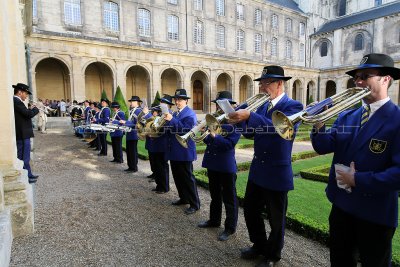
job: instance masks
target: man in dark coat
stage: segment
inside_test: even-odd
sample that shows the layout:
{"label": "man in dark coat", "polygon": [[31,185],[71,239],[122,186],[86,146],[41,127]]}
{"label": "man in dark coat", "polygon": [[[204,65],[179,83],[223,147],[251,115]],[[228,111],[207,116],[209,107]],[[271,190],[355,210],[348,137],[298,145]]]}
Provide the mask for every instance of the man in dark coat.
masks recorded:
{"label": "man in dark coat", "polygon": [[32,174],[30,164],[30,153],[31,149],[30,138],[34,137],[32,123],[32,118],[37,115],[39,111],[37,107],[33,106],[31,108],[27,108],[23,101],[27,100],[26,99],[31,93],[28,86],[22,83],[20,83],[11,86],[14,88],[14,95],[13,99],[14,103],[15,127],[16,138],[17,148],[17,157],[24,162],[24,167],[28,172],[29,183],[34,183],[37,181],[38,175]]}

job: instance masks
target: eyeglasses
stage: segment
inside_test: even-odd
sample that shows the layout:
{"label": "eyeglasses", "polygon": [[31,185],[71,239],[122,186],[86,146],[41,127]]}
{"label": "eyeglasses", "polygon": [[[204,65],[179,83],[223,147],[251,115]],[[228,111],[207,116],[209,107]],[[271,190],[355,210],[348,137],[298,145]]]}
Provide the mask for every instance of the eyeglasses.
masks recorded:
{"label": "eyeglasses", "polygon": [[259,81],[259,86],[264,85],[266,86],[271,84],[275,82],[278,82],[280,80],[272,80],[274,81],[267,82],[263,81]]}
{"label": "eyeglasses", "polygon": [[364,80],[362,81],[365,81],[370,78],[379,76],[381,75],[377,75],[371,74],[363,73],[359,75],[355,75],[354,74],[353,79],[355,83],[358,79]]}

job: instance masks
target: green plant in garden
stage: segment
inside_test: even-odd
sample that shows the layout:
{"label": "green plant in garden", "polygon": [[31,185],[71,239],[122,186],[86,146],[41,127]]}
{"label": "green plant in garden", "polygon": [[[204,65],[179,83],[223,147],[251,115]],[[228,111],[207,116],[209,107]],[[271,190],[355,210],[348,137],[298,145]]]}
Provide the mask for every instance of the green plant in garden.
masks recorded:
{"label": "green plant in garden", "polygon": [[159,98],[160,100],[160,95],[158,91],[157,91],[154,99],[152,105],[159,105],[160,103]]}
{"label": "green plant in garden", "polygon": [[113,102],[118,102],[120,106],[120,109],[124,112],[126,117],[129,117],[129,108],[124,97],[120,88],[120,86],[117,86],[117,89],[114,98]]}
{"label": "green plant in garden", "polygon": [[101,95],[101,99],[108,99],[105,89],[103,89]]}

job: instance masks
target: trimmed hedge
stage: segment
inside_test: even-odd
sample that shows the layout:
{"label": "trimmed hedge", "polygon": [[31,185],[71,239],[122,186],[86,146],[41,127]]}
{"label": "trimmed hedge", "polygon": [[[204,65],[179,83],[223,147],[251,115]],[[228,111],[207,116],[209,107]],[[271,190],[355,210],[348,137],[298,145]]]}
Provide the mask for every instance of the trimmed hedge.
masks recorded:
{"label": "trimmed hedge", "polygon": [[330,164],[327,164],[323,165],[306,169],[300,171],[300,176],[305,179],[323,182],[326,183],[328,182],[329,174],[329,173],[331,166]]}

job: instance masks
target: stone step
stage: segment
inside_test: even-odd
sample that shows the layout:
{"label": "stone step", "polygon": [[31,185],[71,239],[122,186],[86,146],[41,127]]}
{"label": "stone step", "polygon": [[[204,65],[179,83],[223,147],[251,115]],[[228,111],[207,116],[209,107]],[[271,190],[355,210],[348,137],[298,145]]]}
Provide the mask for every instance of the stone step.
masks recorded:
{"label": "stone step", "polygon": [[71,118],[69,117],[48,117],[48,120],[46,126],[47,129],[53,129],[58,128],[56,129],[64,128],[62,129],[72,128],[71,122]]}

